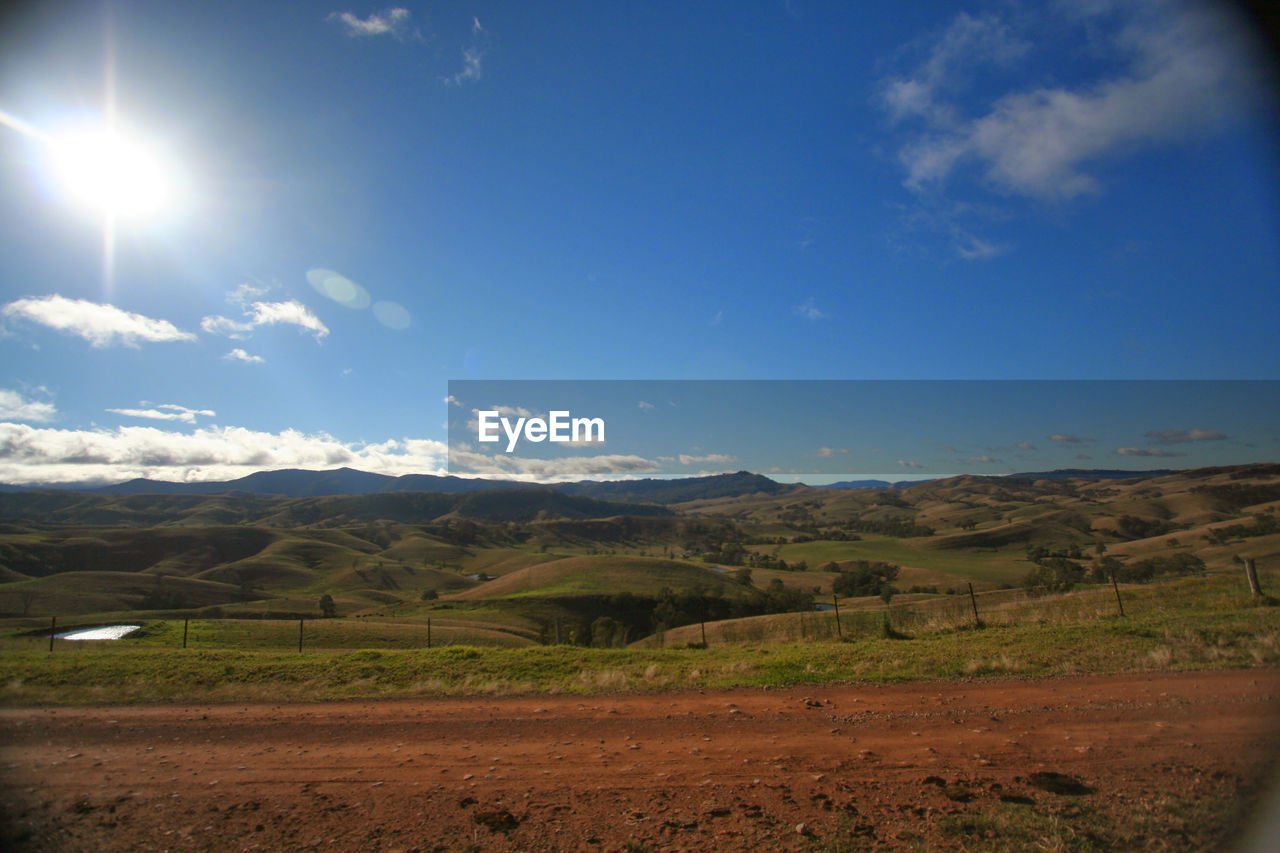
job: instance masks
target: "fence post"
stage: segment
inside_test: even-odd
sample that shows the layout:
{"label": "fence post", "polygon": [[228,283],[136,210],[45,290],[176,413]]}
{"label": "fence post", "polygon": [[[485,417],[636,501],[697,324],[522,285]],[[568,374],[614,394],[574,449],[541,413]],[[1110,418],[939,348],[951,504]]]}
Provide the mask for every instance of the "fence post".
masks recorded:
{"label": "fence post", "polygon": [[56,630],[56,615],[51,618],[51,629],[49,647],[49,651],[53,653]]}
{"label": "fence post", "polygon": [[303,633],[304,619],[300,617],[299,622],[298,649],[300,654],[303,650]]}
{"label": "fence post", "polygon": [[1119,591],[1115,571],[1111,571],[1111,580],[1120,616],[1123,617],[1125,616],[1123,605]]}
{"label": "fence post", "polygon": [[968,582],[968,587],[975,623],[975,627],[981,627],[981,623],[976,604],[976,597],[974,593],[973,587],[971,582]]}
{"label": "fence post", "polygon": [[700,620],[701,628],[702,644],[705,648],[707,645],[707,641],[705,627],[705,620]]}
{"label": "fence post", "polygon": [[1262,594],[1258,577],[1254,558],[1247,558],[1245,561],[1245,569],[1251,592],[1254,597],[1260,597]]}
{"label": "fence post", "polygon": [[183,641],[182,648],[185,649],[188,647],[188,636],[189,620],[184,618],[184,626]]}
{"label": "fence post", "polygon": [[838,596],[833,592],[833,606],[835,614],[835,622],[836,620],[838,638],[842,639],[843,637],[842,628],[838,603]]}

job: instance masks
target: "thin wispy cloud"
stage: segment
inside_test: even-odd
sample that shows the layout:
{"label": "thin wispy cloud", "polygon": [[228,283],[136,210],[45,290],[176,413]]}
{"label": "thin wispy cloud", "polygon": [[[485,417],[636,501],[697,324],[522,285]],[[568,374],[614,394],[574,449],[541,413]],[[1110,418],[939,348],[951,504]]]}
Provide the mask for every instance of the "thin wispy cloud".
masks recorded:
{"label": "thin wispy cloud", "polygon": [[471,30],[472,44],[462,50],[463,65],[461,70],[445,79],[446,84],[451,84],[457,86],[480,80],[483,76],[483,64],[488,52],[488,39],[486,31],[477,18],[473,17]]}
{"label": "thin wispy cloud", "polygon": [[643,411],[649,411],[655,408],[653,404],[643,400],[638,401],[638,408]]}
{"label": "thin wispy cloud", "polygon": [[1021,441],[1015,445],[1018,449],[1025,450],[1033,450],[1037,449],[1036,446],[1026,441]]}
{"label": "thin wispy cloud", "polygon": [[901,459],[897,461],[898,466],[914,469],[918,469],[923,468],[923,465],[911,460]]}
{"label": "thin wispy cloud", "polygon": [[726,454],[718,454],[696,455],[678,454],[677,458],[681,465],[710,464],[729,464],[737,461],[737,457]]}
{"label": "thin wispy cloud", "polygon": [[47,423],[58,415],[55,405],[51,402],[30,399],[18,391],[10,389],[0,389],[0,420]]}
{"label": "thin wispy cloud", "polygon": [[[204,417],[216,417],[216,411],[193,409],[174,404],[161,404],[150,408],[110,408],[105,411],[129,417],[155,420],[174,421],[179,421],[195,425],[197,416]],[[142,406],[151,405],[143,401]]]}
{"label": "thin wispy cloud", "polygon": [[389,36],[401,40],[413,34],[410,29],[411,11],[401,7],[395,7],[361,18],[350,12],[334,12],[327,16],[326,20],[338,23],[346,35],[353,38],[381,36]]}
{"label": "thin wispy cloud", "polygon": [[1004,463],[1003,459],[986,455],[981,455],[983,456],[970,457],[966,460],[970,463],[981,464],[993,464]]}
{"label": "thin wispy cloud", "polygon": [[839,455],[848,455],[850,451],[846,448],[834,448],[823,446],[816,451],[817,456],[824,458],[833,458]]}
{"label": "thin wispy cloud", "polygon": [[815,321],[829,317],[830,315],[822,311],[816,306],[814,297],[810,297],[802,303],[793,306],[792,311],[794,315],[798,316],[810,321]]}
{"label": "thin wispy cloud", "polygon": [[1116,449],[1117,454],[1125,456],[1142,457],[1181,457],[1186,455],[1184,453],[1157,448],[1145,448],[1125,447]]}
{"label": "thin wispy cloud", "polygon": [[168,321],[126,311],[112,305],[68,298],[56,294],[44,297],[19,299],[4,306],[1,313],[6,317],[33,322],[58,331],[75,335],[89,342],[92,347],[101,348],[116,345],[137,348],[140,342],[187,342],[196,340],[195,334],[180,329]]}
{"label": "thin wispy cloud", "polygon": [[1056,443],[1065,443],[1070,444],[1087,443],[1094,439],[1079,437],[1073,434],[1054,434],[1049,436],[1050,440]]}
{"label": "thin wispy cloud", "polygon": [[1225,440],[1229,437],[1217,430],[1207,429],[1191,429],[1189,430],[1174,430],[1150,431],[1146,433],[1146,437],[1157,443],[1165,444],[1184,443],[1207,441]]}

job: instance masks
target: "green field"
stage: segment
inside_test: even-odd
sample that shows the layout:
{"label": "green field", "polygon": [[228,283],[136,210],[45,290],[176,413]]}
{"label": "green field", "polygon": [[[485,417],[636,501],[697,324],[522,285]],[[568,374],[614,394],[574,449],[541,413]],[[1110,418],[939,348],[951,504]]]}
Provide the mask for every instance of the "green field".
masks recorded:
{"label": "green field", "polygon": [[[151,622],[138,638],[91,644],[60,642],[51,654],[45,637],[25,631],[0,638],[0,701],[7,705],[163,701],[306,701],[366,697],[650,691],[693,687],[772,686],[859,681],[895,681],[1000,675],[1043,676],[1080,672],[1115,672],[1280,665],[1280,607],[1253,602],[1235,574],[1178,580],[1125,590],[1127,617],[1116,616],[1105,589],[1020,601],[1011,599],[988,613],[980,630],[958,612],[933,613],[926,602],[889,611],[895,631],[886,637],[882,613],[849,614],[843,642],[824,637],[803,641],[768,637],[732,642],[709,630],[710,648],[690,648],[697,625],[667,633],[665,648],[590,649],[574,646],[507,646],[448,645],[425,650],[424,624],[362,623],[356,619],[310,624],[313,647],[297,652],[297,622],[270,626],[276,647],[263,648],[262,625],[195,623],[190,648],[181,649],[181,622]],[[383,645],[378,649],[342,650],[362,640]],[[1274,588],[1280,579],[1271,571],[1263,579]],[[808,614],[810,620],[830,619],[829,614]],[[441,625],[443,643],[451,627]]]}

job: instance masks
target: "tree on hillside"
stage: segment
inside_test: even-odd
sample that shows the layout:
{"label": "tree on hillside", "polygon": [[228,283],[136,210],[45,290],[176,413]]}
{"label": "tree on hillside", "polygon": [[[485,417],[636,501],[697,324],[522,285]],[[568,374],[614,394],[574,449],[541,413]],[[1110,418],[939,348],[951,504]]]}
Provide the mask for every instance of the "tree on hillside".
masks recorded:
{"label": "tree on hillside", "polygon": [[332,618],[336,616],[336,606],[334,600],[330,594],[326,593],[321,596],[319,600],[319,608],[323,618]]}

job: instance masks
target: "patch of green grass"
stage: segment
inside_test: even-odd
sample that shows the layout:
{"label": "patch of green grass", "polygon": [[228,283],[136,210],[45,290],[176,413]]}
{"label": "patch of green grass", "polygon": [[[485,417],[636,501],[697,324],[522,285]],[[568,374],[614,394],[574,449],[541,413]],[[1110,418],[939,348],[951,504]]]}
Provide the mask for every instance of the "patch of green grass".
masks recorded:
{"label": "patch of green grass", "polygon": [[905,567],[914,567],[954,576],[957,582],[969,580],[991,584],[1018,582],[1033,566],[1025,559],[1025,549],[1013,546],[990,551],[935,548],[929,538],[900,539],[872,534],[861,534],[862,538],[856,541],[834,541],[824,540],[775,546],[757,546],[752,550],[775,554],[791,564],[804,559],[810,569],[816,569],[827,561],[862,560],[891,562]]}

